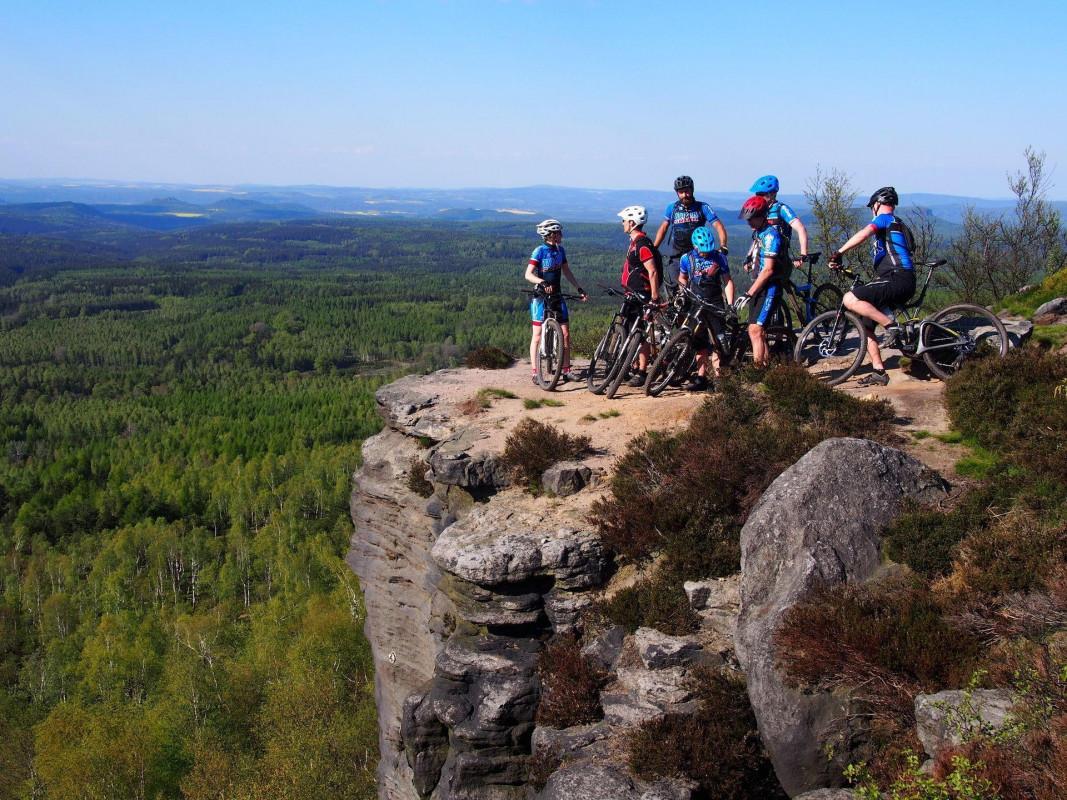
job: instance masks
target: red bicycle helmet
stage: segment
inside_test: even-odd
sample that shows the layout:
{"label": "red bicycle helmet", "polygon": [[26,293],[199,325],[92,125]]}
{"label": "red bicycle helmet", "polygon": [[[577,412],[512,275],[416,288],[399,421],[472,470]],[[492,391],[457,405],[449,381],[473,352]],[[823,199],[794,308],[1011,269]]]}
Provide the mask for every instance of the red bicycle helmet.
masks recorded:
{"label": "red bicycle helmet", "polygon": [[770,207],[770,201],[765,197],[756,195],[749,198],[743,205],[740,211],[739,218],[747,221],[755,217],[760,216],[766,217]]}

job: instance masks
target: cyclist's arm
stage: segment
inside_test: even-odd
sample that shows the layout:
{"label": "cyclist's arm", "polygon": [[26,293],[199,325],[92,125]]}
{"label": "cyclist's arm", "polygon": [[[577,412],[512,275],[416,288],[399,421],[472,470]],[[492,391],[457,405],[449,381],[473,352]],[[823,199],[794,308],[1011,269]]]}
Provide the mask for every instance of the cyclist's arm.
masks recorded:
{"label": "cyclist's arm", "polygon": [[725,227],[719,218],[715,218],[711,224],[719,241],[719,249],[728,248],[728,235]]}
{"label": "cyclist's arm", "polygon": [[585,295],[584,291],[580,286],[573,274],[567,262],[563,262],[562,269],[563,274],[574,287],[580,295]]}
{"label": "cyclist's arm", "polygon": [[855,247],[868,239],[875,231],[875,227],[868,225],[855,233],[846,243],[839,248],[838,252],[842,254]]}
{"label": "cyclist's arm", "polygon": [[526,281],[538,285],[543,282],[542,278],[538,276],[535,271],[537,265],[531,262],[527,266],[526,272],[524,277]]}
{"label": "cyclist's arm", "polygon": [[804,256],[808,254],[808,246],[809,242],[806,227],[799,218],[795,218],[790,223],[790,227],[797,233],[800,250],[800,255]]}
{"label": "cyclist's arm", "polygon": [[659,282],[654,258],[650,258],[642,263],[648,273],[650,282],[652,303],[659,303],[659,295],[658,286]]}
{"label": "cyclist's arm", "polygon": [[678,278],[678,282],[680,286],[684,287],[688,285],[689,281],[688,274],[684,272],[680,272]]}
{"label": "cyclist's arm", "polygon": [[735,285],[732,276],[727,275],[723,286],[723,290],[726,301],[728,304],[732,305],[735,299]]}
{"label": "cyclist's arm", "polygon": [[774,274],[772,258],[765,256],[762,260],[762,266],[760,271],[754,282],[747,291],[748,296],[754,296],[760,292],[771,280]]}
{"label": "cyclist's arm", "polygon": [[661,244],[665,237],[669,228],[670,224],[669,220],[664,219],[661,223],[653,240],[653,244],[658,248]]}

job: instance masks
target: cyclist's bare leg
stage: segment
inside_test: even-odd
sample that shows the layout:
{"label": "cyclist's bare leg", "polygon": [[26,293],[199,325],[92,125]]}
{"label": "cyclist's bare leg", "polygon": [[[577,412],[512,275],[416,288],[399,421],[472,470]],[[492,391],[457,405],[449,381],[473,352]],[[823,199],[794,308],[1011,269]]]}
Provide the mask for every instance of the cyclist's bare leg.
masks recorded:
{"label": "cyclist's bare leg", "polygon": [[647,343],[643,343],[640,348],[638,356],[638,370],[643,373],[647,372],[650,352],[650,348]]}
{"label": "cyclist's bare leg", "polygon": [[561,323],[561,327],[563,338],[563,356],[562,354],[563,363],[562,368],[564,372],[569,372],[571,367],[570,360],[570,344],[569,325],[566,323]]}
{"label": "cyclist's bare leg", "polygon": [[843,303],[847,309],[860,316],[868,318],[885,327],[892,323],[892,319],[872,304],[867,301],[859,299],[850,291],[843,297]]}
{"label": "cyclist's bare leg", "polygon": [[885,367],[880,352],[879,344],[873,334],[867,338],[867,351],[873,367],[877,370],[884,371]]}
{"label": "cyclist's bare leg", "polygon": [[540,324],[534,324],[532,327],[532,332],[530,348],[530,360],[532,369],[536,371],[537,365],[537,358],[541,332],[541,328]]}
{"label": "cyclist's bare leg", "polygon": [[716,351],[712,350],[710,354],[711,359],[712,373],[713,377],[717,379],[721,377],[720,358]]}
{"label": "cyclist's bare leg", "polygon": [[708,351],[697,351],[696,356],[697,372],[698,376],[706,377],[707,373],[708,359]]}
{"label": "cyclist's bare leg", "polygon": [[749,338],[752,346],[753,362],[758,366],[765,366],[769,361],[769,353],[766,342],[765,333],[763,326],[756,324],[750,324],[748,327]]}

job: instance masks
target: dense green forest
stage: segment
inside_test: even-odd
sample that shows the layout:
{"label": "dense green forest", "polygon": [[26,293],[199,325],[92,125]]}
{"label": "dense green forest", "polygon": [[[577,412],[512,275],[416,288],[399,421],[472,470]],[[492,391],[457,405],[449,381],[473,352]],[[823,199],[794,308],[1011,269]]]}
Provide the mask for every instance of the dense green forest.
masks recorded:
{"label": "dense green forest", "polygon": [[[0,289],[0,583],[0,798],[372,797],[377,747],[371,656],[363,635],[359,585],[342,561],[351,531],[347,505],[362,440],[380,427],[372,392],[400,373],[458,364],[469,348],[490,343],[521,354],[529,337],[522,271],[536,240],[524,226],[327,226],[251,225],[93,243],[11,236],[0,242],[7,279]],[[568,239],[574,270],[587,287],[615,280],[624,240],[613,227],[591,226]],[[593,336],[614,304],[607,297],[575,312],[576,322]]]}

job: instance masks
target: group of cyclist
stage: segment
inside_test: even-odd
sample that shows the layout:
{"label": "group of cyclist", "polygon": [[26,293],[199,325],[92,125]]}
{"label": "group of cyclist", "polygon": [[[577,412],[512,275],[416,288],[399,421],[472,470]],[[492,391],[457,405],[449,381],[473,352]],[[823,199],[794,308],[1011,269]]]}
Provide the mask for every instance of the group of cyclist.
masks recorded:
{"label": "group of cyclist", "polygon": [[[729,304],[737,314],[748,307],[748,332],[755,364],[763,366],[770,360],[766,328],[780,310],[793,268],[807,260],[809,239],[805,226],[793,209],[777,199],[780,186],[777,176],[765,175],[756,180],[750,190],[752,194],[741,207],[740,216],[752,228],[752,240],[743,267],[755,274],[750,288],[738,296],[729,265],[728,232],[712,207],[695,198],[693,178],[680,175],[673,184],[678,200],[668,205],[653,239],[643,230],[649,218],[645,206],[628,206],[617,214],[630,241],[621,271],[621,285],[645,303],[660,304],[664,293],[684,287],[705,301]],[[872,335],[876,324],[886,329],[882,347],[893,347],[898,341],[901,329],[881,309],[909,300],[915,291],[912,234],[894,214],[899,198],[895,189],[889,185],[873,192],[867,205],[873,218],[828,258],[830,269],[841,269],[843,254],[871,238],[876,279],[845,293],[844,306],[863,319]],[[562,296],[562,277],[566,276],[583,302],[588,298],[572,273],[562,243],[562,225],[555,219],[546,219],[536,227],[544,243],[535,249],[529,260],[524,278],[537,287],[531,306],[532,330],[530,349],[532,366],[536,364],[541,328],[549,303],[556,309],[563,334],[563,381],[571,380],[568,310]],[[695,391],[707,389],[709,366],[713,376],[718,374],[718,359],[706,334],[697,344],[696,371],[688,386]],[[889,381],[877,342],[871,334],[867,346],[873,369],[860,385],[886,385]],[[640,388],[646,380],[650,351],[647,343],[642,346],[628,385]],[[672,247],[665,266],[659,248],[668,238]],[[720,334],[722,319],[714,316],[707,321]],[[794,258],[789,251],[795,233],[800,253]],[[640,314],[640,304],[633,304],[630,313]]]}

